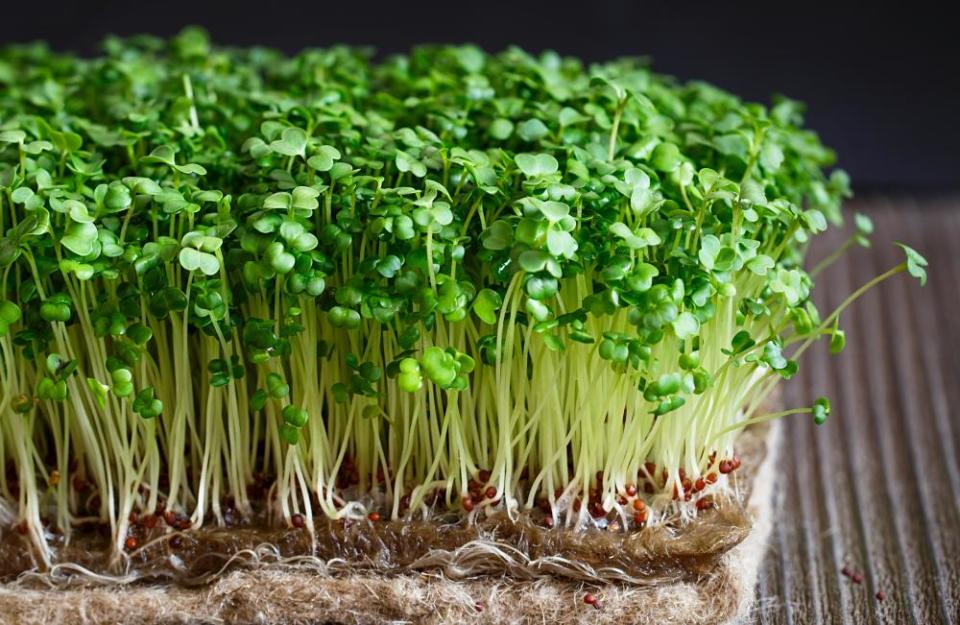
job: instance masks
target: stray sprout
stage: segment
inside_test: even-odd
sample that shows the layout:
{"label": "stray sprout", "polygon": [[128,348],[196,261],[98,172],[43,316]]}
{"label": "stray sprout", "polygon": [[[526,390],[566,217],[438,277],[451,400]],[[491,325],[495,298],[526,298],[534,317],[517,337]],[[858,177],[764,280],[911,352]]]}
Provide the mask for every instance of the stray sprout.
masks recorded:
{"label": "stray sprout", "polygon": [[141,527],[185,531],[211,522],[225,526],[263,510],[270,521],[313,532],[316,518],[397,521],[455,509],[472,519],[496,510],[536,512],[543,526],[637,528],[665,518],[664,508],[709,511],[740,462],[733,446],[743,427],[795,413],[810,413],[819,425],[829,416],[829,402],[764,415],[763,402],[778,382],[796,374],[803,351],[826,336],[834,353],[844,348],[840,316],[864,291],[904,270],[924,282],[927,261],[905,245],[906,260],[858,289],[834,311],[822,316],[810,300],[813,276],[854,245],[865,245],[873,225],[858,215],[855,235],[809,274],[801,268],[807,242],[840,219],[850,182],[815,136],[802,127],[801,105],[783,98],[764,108],[700,82],[681,84],[629,59],[592,66],[550,52],[534,56],[513,48],[492,56],[470,46],[426,47],[376,63],[363,51],[337,47],[286,57],[272,50],[215,49],[202,31],[189,28],[169,42],[147,37],[107,40],[102,57],[84,59],[29,45],[0,50],[4,88],[0,93],[0,460],[0,508],[49,564],[54,558],[42,520],[47,514],[68,539],[79,520],[92,517],[110,525],[116,559],[136,548]]}

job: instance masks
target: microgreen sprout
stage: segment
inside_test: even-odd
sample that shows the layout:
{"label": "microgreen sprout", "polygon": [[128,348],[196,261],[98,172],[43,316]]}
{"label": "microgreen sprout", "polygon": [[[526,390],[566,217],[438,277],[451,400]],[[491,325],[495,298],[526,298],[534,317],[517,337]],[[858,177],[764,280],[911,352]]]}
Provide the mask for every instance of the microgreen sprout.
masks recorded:
{"label": "microgreen sprout", "polygon": [[801,105],[782,98],[769,107],[747,103],[702,82],[682,84],[630,59],[590,66],[549,52],[535,57],[513,48],[492,56],[468,46],[425,47],[379,62],[346,47],[305,51],[291,58],[266,49],[221,50],[190,28],[169,42],[147,37],[108,40],[96,59],[54,54],[40,45],[0,51],[0,416],[0,501],[50,562],[40,517],[51,513],[68,537],[76,519],[92,516],[110,524],[118,555],[139,544],[126,535],[131,520],[169,516],[178,530],[249,514],[264,502],[271,519],[313,531],[314,516],[375,521],[427,515],[433,505],[470,515],[540,509],[544,526],[584,526],[618,514],[621,528],[656,523],[666,505],[709,511],[740,460],[733,451],[737,436],[747,425],[802,411],[821,424],[831,412],[825,398],[806,408],[763,414],[764,400],[779,380],[793,377],[809,344],[828,336],[834,353],[844,348],[840,314],[868,288],[902,271],[925,281],[926,260],[904,245],[907,260],[858,289],[834,311],[822,317],[811,301],[812,276],[854,245],[865,245],[873,225],[859,215],[853,237],[809,274],[801,268],[807,242],[840,219],[849,181],[814,134],[802,128]]}

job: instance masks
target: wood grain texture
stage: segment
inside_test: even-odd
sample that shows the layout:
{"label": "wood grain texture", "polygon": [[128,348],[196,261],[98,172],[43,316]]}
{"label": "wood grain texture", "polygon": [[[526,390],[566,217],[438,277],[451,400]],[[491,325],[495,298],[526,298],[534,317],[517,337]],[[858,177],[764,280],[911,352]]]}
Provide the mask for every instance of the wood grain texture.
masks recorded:
{"label": "wood grain texture", "polygon": [[[876,230],[872,249],[858,249],[818,277],[815,297],[820,311],[831,311],[850,291],[902,260],[902,252],[888,243],[896,239],[919,249],[931,263],[926,288],[901,275],[872,291],[845,313],[840,323],[847,331],[847,349],[837,357],[829,355],[826,344],[810,349],[801,365],[801,373],[784,387],[787,405],[809,405],[816,396],[827,395],[833,400],[833,417],[820,428],[804,417],[786,421],[778,501],[778,519],[761,573],[754,622],[766,624],[960,624],[960,387],[960,197],[940,201],[872,200],[854,205],[874,219]],[[844,238],[842,233],[833,233],[811,251],[813,261],[821,257]],[[864,575],[859,585],[840,572],[844,565]],[[887,596],[881,603],[874,596],[881,589]]]}

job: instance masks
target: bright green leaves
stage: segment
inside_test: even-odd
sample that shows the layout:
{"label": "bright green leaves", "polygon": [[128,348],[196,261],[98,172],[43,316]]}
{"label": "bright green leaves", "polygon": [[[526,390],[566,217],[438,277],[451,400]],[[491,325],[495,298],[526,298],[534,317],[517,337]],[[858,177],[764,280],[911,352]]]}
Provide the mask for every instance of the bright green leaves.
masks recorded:
{"label": "bright green leaves", "polygon": [[217,254],[221,248],[223,241],[218,237],[201,233],[197,231],[193,231],[186,234],[181,241],[183,247],[180,251],[178,257],[181,266],[188,271],[199,271],[208,276],[216,275],[220,269],[220,261]]}
{"label": "bright green leaves", "polygon": [[630,229],[627,225],[621,222],[616,222],[609,227],[610,233],[622,239],[628,248],[633,249],[640,249],[659,245],[661,241],[660,237],[650,228],[646,227],[639,228],[635,231]]}
{"label": "bright green leaves", "polygon": [[677,145],[672,143],[665,142],[657,145],[653,151],[650,160],[651,166],[658,171],[668,173],[672,172],[679,167],[682,161],[680,151]]}
{"label": "bright green leaves", "polygon": [[556,158],[550,154],[538,154],[522,153],[515,156],[514,160],[519,169],[523,172],[526,177],[535,178],[554,175],[559,169],[559,164]]}
{"label": "bright green leaves", "polygon": [[307,165],[314,170],[320,172],[329,172],[333,167],[335,162],[341,159],[341,153],[334,147],[327,145],[322,145],[317,148],[317,152],[307,160]]}
{"label": "bright green leaves", "polygon": [[502,220],[498,220],[491,224],[481,235],[481,242],[484,248],[488,250],[499,251],[509,249],[513,243],[513,230],[508,222]]}
{"label": "bright green leaves", "polygon": [[355,329],[359,328],[361,321],[360,315],[357,311],[341,306],[334,306],[328,312],[328,318],[330,322],[334,327],[348,329]]}
{"label": "bright green leaves", "polygon": [[925,285],[927,277],[926,270],[928,263],[926,259],[912,248],[900,242],[895,244],[902,248],[906,256],[906,267],[909,274],[920,281],[921,286]]}
{"label": "bright green leaves", "polygon": [[694,315],[689,312],[682,312],[674,320],[671,325],[677,337],[682,340],[694,337],[700,332],[700,325],[699,321]]}
{"label": "bright green leaves", "polygon": [[286,405],[282,411],[282,416],[284,423],[296,428],[302,428],[306,423],[308,419],[308,412],[302,408],[292,405]]}
{"label": "bright green leaves", "polygon": [[819,397],[814,403],[812,407],[812,413],[815,424],[820,425],[825,423],[831,412],[831,408],[829,400],[825,397]]}
{"label": "bright green leaves", "polygon": [[483,289],[477,295],[473,303],[473,311],[480,320],[488,324],[495,324],[497,320],[497,312],[502,304],[502,297],[498,292],[491,289]]}
{"label": "bright green leaves", "polygon": [[206,175],[207,171],[203,166],[195,163],[189,163],[182,165],[178,165],[175,160],[175,153],[174,148],[168,145],[162,145],[157,147],[147,156],[142,159],[142,162],[149,163],[163,164],[180,173],[201,176]]}
{"label": "bright green leaves", "polygon": [[518,233],[518,238],[526,238],[528,242],[536,244],[542,241],[550,255],[556,258],[573,259],[580,244],[571,233],[576,228],[576,221],[570,214],[570,208],[566,203],[555,201],[543,201],[533,197],[522,198],[519,202],[528,216],[541,216],[546,219],[547,224],[543,232],[530,235],[526,234],[526,230],[535,230],[539,227],[534,223],[527,221],[521,223],[521,229]]}
{"label": "bright green leaves", "polygon": [[802,271],[794,269],[789,270],[785,269],[779,269],[769,274],[770,279],[769,286],[772,291],[783,295],[786,301],[789,306],[795,306],[805,299],[809,296],[809,278]]}
{"label": "bright green leaves", "polygon": [[418,391],[422,388],[423,382],[423,378],[420,365],[415,358],[408,357],[401,360],[399,364],[398,385],[402,390],[411,393]]}
{"label": "bright green leaves", "polygon": [[243,378],[246,372],[244,367],[238,355],[232,355],[229,360],[222,358],[216,358],[209,361],[207,365],[207,370],[209,374],[209,386],[218,387],[226,386],[233,379],[238,379]]}
{"label": "bright green leaves", "polygon": [[270,148],[275,152],[282,155],[291,157],[298,156],[304,159],[308,140],[306,133],[300,128],[291,127],[285,129],[281,132],[280,137],[269,144]]}
{"label": "bright green leaves", "polygon": [[72,316],[72,302],[68,295],[64,294],[55,294],[43,301],[40,307],[40,315],[43,320],[50,322],[68,322]]}
{"label": "bright green leaves", "polygon": [[319,205],[318,198],[321,192],[315,188],[304,186],[297,186],[290,192],[279,192],[271,194],[264,199],[263,206],[264,210],[291,210],[296,209],[304,211],[314,211]]}
{"label": "bright green leaves", "polygon": [[516,127],[516,133],[522,139],[527,142],[535,142],[545,137],[549,132],[549,128],[540,120],[536,118],[531,118],[519,123]]}
{"label": "bright green leaves", "polygon": [[60,241],[62,245],[78,256],[88,256],[95,250],[94,246],[98,239],[98,232],[96,226],[91,223],[80,223],[76,222],[69,225],[66,230]]}
{"label": "bright green leaves", "polygon": [[279,242],[274,242],[269,245],[264,253],[264,260],[275,273],[282,274],[286,274],[293,270],[296,260],[295,256],[286,250],[285,246]]}
{"label": "bright green leaves", "polygon": [[736,251],[732,247],[723,245],[718,237],[711,235],[707,235],[703,237],[700,250],[698,256],[702,265],[709,271],[720,273],[724,273],[734,269],[738,259]]}
{"label": "bright green leaves", "polygon": [[21,130],[16,129],[12,130],[6,130],[0,131],[0,144],[17,144],[21,145],[24,143],[27,136],[25,132]]}
{"label": "bright green leaves", "polygon": [[118,367],[111,372],[112,391],[119,397],[126,397],[131,395],[134,390],[133,375],[130,369],[123,367]]}
{"label": "bright green leaves", "polygon": [[18,322],[21,318],[22,312],[20,308],[16,303],[6,300],[0,300],[0,337],[7,335],[11,326]]}
{"label": "bright green leaves", "polygon": [[[461,390],[466,388],[468,383],[466,375],[474,369],[475,365],[474,359],[465,354],[458,352],[452,348],[445,349],[435,346],[431,346],[425,350],[419,361],[420,368],[427,378],[442,388],[454,390]],[[414,373],[412,365],[407,364],[409,372]]]}
{"label": "bright green leaves", "polygon": [[395,158],[395,163],[398,170],[404,173],[409,172],[414,176],[418,178],[423,178],[427,172],[427,168],[425,164],[410,154],[398,149]]}
{"label": "bright green leaves", "polygon": [[447,353],[441,348],[433,346],[427,349],[422,356],[422,366],[427,376],[434,382],[442,387],[447,386],[453,382],[457,374],[457,362],[453,354]]}
{"label": "bright green leaves", "polygon": [[[759,361],[765,364],[775,371],[783,378],[788,379],[794,376],[799,368],[797,362],[784,356],[782,352],[782,343],[778,340],[770,340],[763,344],[763,352],[759,359]],[[749,362],[752,358],[747,359]]]}
{"label": "bright green leaves", "polygon": [[152,419],[160,416],[164,408],[163,402],[156,397],[156,390],[152,386],[145,388],[138,392],[132,404],[132,410],[144,419]]}

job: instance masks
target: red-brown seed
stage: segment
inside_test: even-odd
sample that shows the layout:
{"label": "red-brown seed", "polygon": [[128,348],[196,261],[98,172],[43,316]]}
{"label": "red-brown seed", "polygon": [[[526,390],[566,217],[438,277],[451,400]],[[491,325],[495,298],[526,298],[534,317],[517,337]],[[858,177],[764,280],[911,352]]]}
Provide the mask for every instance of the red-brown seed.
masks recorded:
{"label": "red-brown seed", "polygon": [[376,522],[380,521],[381,517],[380,513],[375,511],[373,512],[372,512],[368,515],[368,519],[372,522]]}
{"label": "red-brown seed", "polygon": [[125,542],[125,546],[127,550],[131,551],[137,548],[138,542],[136,538],[131,536],[126,538]]}
{"label": "red-brown seed", "polygon": [[633,484],[628,484],[625,488],[625,492],[628,497],[632,497],[636,495],[637,493],[637,487]]}
{"label": "red-brown seed", "polygon": [[485,469],[478,472],[478,478],[481,483],[485,483],[489,481],[491,477],[491,471]]}
{"label": "red-brown seed", "polygon": [[167,525],[174,526],[176,519],[176,514],[172,510],[168,510],[162,515]]}
{"label": "red-brown seed", "polygon": [[841,574],[847,577],[849,577],[853,574],[848,566],[844,566],[841,570]]}
{"label": "red-brown seed", "polygon": [[854,573],[852,576],[852,580],[855,584],[859,584],[863,581],[863,577],[862,574],[858,573]]}
{"label": "red-brown seed", "polygon": [[497,489],[493,485],[488,486],[484,492],[484,496],[488,499],[494,499],[497,493]]}
{"label": "red-brown seed", "polygon": [[720,473],[725,474],[729,474],[732,470],[732,463],[728,460],[724,459],[719,464],[719,469]]}
{"label": "red-brown seed", "polygon": [[644,467],[648,475],[653,476],[656,470],[656,464],[651,462],[644,463]]}
{"label": "red-brown seed", "polygon": [[182,531],[189,530],[192,526],[190,519],[184,518],[176,521],[174,525],[175,528]]}
{"label": "red-brown seed", "polygon": [[655,492],[655,488],[653,484],[648,482],[644,485],[644,489],[645,493],[650,494],[654,494]]}
{"label": "red-brown seed", "polygon": [[22,521],[16,525],[16,529],[19,534],[24,535],[28,534],[28,526],[26,521]]}
{"label": "red-brown seed", "polygon": [[886,596],[884,591],[881,590],[876,592],[875,596],[880,602],[884,601]]}
{"label": "red-brown seed", "polygon": [[155,515],[145,515],[141,520],[140,525],[147,529],[152,529],[156,527],[159,521],[159,517]]}
{"label": "red-brown seed", "polygon": [[681,484],[683,488],[684,491],[688,491],[692,490],[693,486],[693,485],[692,481],[688,478],[682,478],[682,480]]}
{"label": "red-brown seed", "polygon": [[708,498],[702,498],[697,500],[696,505],[697,509],[701,511],[708,509],[713,507],[713,502]]}
{"label": "red-brown seed", "polygon": [[483,606],[482,602],[476,602],[474,606],[476,612],[483,612]]}
{"label": "red-brown seed", "polygon": [[644,523],[647,519],[647,512],[637,512],[634,516],[634,521],[638,524]]}
{"label": "red-brown seed", "polygon": [[706,484],[705,479],[701,477],[696,479],[694,483],[694,490],[697,492],[701,491],[705,488]]}
{"label": "red-brown seed", "polygon": [[543,520],[544,525],[548,528],[553,528],[554,526],[554,520],[552,516],[545,516]]}
{"label": "red-brown seed", "polygon": [[718,476],[715,472],[711,472],[707,474],[706,478],[706,482],[709,484],[713,484],[717,482],[718,480]]}
{"label": "red-brown seed", "polygon": [[595,596],[591,593],[586,593],[584,596],[583,600],[585,604],[591,605],[595,604],[597,600]]}
{"label": "red-brown seed", "polygon": [[691,501],[692,497],[692,492],[686,492],[684,495],[684,501]]}
{"label": "red-brown seed", "polygon": [[305,522],[304,518],[302,514],[297,513],[291,516],[291,523],[293,527],[299,529],[305,527]]}
{"label": "red-brown seed", "polygon": [[474,503],[471,497],[468,496],[463,498],[462,502],[462,506],[465,511],[469,513],[474,509]]}
{"label": "red-brown seed", "polygon": [[139,515],[137,511],[131,511],[128,517],[128,521],[129,523],[134,525],[138,524],[139,520]]}
{"label": "red-brown seed", "polygon": [[641,512],[646,509],[646,505],[644,501],[640,499],[635,499],[632,505],[635,511]]}

